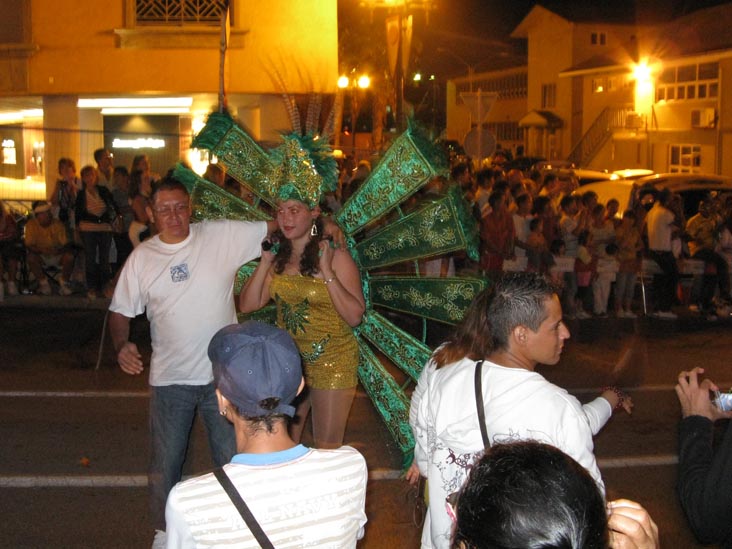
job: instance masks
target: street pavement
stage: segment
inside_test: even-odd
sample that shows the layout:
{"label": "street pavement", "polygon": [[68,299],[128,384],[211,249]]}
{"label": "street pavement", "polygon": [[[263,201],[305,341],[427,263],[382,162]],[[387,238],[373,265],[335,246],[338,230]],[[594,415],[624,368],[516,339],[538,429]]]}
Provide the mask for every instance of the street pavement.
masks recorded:
{"label": "street pavement", "polygon": [[[147,377],[126,375],[116,367],[108,336],[100,344],[107,301],[81,298],[22,296],[0,303],[0,440],[4,440],[0,458],[0,547],[81,548],[149,547],[152,535],[148,520],[145,472],[148,458]],[[679,409],[673,388],[678,371],[698,365],[707,367],[709,375],[723,387],[732,386],[732,367],[729,360],[732,343],[732,324],[728,319],[711,324],[688,314],[676,321],[596,319],[569,323],[572,334],[559,365],[540,369],[541,373],[585,401],[594,397],[602,386],[614,382],[631,392],[636,406],[633,415],[617,414],[595,439],[595,448],[610,499],[624,497],[642,502],[659,526],[663,548],[700,548],[689,530],[674,494]],[[399,479],[401,457],[364,392],[359,389],[345,439],[365,455],[369,468],[366,536],[358,545],[363,548],[420,547],[416,492]],[[189,476],[211,469],[204,431],[196,424],[185,471]],[[141,344],[146,358],[150,353],[147,321],[138,318],[132,325],[132,337]]]}

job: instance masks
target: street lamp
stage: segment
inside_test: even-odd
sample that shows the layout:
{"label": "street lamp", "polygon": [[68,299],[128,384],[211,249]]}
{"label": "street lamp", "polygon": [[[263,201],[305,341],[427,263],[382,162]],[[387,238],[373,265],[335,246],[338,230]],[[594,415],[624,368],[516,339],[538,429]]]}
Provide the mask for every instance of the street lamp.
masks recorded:
{"label": "street lamp", "polygon": [[360,99],[359,92],[368,89],[371,83],[370,77],[366,74],[356,75],[353,69],[351,76],[345,75],[341,75],[337,82],[339,90],[349,90],[352,141],[353,154],[355,158],[356,150],[356,124],[360,109]]}
{"label": "street lamp", "polygon": [[404,80],[408,65],[411,46],[412,26],[412,17],[411,13],[417,10],[424,10],[426,18],[428,24],[430,11],[436,8],[436,0],[361,0],[360,5],[369,8],[373,17],[373,11],[378,8],[388,10],[387,25],[387,56],[390,72],[393,78],[396,97],[395,105],[397,127],[400,132],[406,129],[406,124],[404,92]]}

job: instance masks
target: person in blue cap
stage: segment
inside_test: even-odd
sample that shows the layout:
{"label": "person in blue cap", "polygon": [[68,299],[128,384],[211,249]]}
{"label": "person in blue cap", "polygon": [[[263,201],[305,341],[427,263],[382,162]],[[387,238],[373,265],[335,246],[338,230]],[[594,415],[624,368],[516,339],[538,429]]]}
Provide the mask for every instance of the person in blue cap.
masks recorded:
{"label": "person in blue cap", "polygon": [[[223,469],[271,543],[277,548],[312,546],[354,547],[364,533],[367,469],[363,455],[347,446],[332,450],[310,449],[294,442],[288,433],[288,425],[295,412],[292,402],[304,387],[300,355],[294,342],[286,331],[260,322],[250,321],[224,327],[215,334],[208,347],[220,413],[234,425],[237,453]],[[211,546],[261,547],[215,475],[210,473],[177,484],[170,493],[166,508],[167,548],[187,548]]]}

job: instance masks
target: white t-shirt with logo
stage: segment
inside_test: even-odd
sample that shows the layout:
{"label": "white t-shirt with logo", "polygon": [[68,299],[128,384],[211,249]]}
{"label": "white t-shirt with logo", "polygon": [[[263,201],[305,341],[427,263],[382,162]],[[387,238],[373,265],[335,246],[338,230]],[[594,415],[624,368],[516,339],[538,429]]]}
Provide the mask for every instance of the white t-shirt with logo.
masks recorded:
{"label": "white t-shirt with logo", "polygon": [[191,224],[190,233],[184,241],[176,244],[166,244],[157,236],[147,240],[135,249],[126,262],[116,287],[109,310],[131,318],[145,311],[150,322],[153,351],[151,361],[149,382],[154,386],[175,385],[205,385],[213,380],[211,363],[208,358],[207,351],[210,340],[221,327],[237,322],[232,290],[236,273],[242,265],[261,256],[261,243],[267,232],[266,223],[217,220]]}

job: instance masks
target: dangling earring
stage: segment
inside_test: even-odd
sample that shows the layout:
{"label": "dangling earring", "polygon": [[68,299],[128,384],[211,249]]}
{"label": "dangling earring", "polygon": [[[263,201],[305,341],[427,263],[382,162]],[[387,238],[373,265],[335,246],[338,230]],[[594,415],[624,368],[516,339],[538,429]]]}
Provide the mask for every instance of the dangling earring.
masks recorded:
{"label": "dangling earring", "polygon": [[318,229],[316,224],[314,220],[313,222],[310,233],[311,236],[314,237],[318,236]]}

